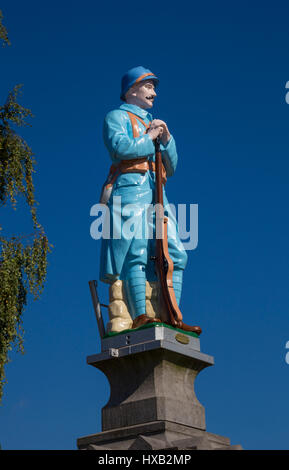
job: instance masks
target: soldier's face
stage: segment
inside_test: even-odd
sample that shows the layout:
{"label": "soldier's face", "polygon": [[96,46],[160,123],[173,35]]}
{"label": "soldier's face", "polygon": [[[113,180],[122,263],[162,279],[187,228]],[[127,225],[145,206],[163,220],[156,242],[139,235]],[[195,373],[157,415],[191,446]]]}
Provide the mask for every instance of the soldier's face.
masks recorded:
{"label": "soldier's face", "polygon": [[153,80],[146,80],[136,84],[130,89],[126,95],[126,102],[130,104],[134,104],[138,106],[143,109],[148,109],[153,107],[154,100],[157,95],[155,91],[155,86]]}

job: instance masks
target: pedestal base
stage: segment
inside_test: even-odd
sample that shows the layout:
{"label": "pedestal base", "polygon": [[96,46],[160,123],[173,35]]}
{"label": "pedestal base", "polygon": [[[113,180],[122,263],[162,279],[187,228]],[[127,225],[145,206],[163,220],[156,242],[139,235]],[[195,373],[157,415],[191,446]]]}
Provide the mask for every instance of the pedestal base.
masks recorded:
{"label": "pedestal base", "polygon": [[200,352],[200,342],[196,334],[184,332],[163,324],[150,324],[135,330],[130,330],[121,334],[107,336],[102,341],[102,353],[87,357],[87,362],[102,371],[108,378],[111,390],[110,398],[107,404],[102,410],[102,432],[97,434],[80,438],[77,443],[79,449],[122,450],[145,450],[174,449],[178,450],[195,449],[232,449],[229,439],[206,432],[204,407],[199,402],[194,391],[194,381],[199,372],[203,369],[214,364],[214,358]]}
{"label": "pedestal base", "polygon": [[141,425],[115,429],[84,437],[78,439],[77,443],[80,450],[172,450],[240,450],[243,448],[238,445],[231,445],[229,438],[196,429],[188,426],[181,425],[167,421],[155,421],[146,423]]}

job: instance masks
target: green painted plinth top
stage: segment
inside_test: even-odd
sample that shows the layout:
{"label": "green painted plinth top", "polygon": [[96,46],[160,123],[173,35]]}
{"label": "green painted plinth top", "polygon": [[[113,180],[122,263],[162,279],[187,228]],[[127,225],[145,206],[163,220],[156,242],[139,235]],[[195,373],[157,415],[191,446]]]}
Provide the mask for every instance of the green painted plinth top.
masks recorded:
{"label": "green painted plinth top", "polygon": [[186,335],[191,336],[198,338],[199,338],[199,334],[198,336],[197,333],[185,331],[181,329],[177,328],[174,327],[165,323],[153,322],[155,323],[150,323],[146,324],[134,329],[131,329],[123,330],[119,332],[115,332],[107,333],[104,337],[103,339],[108,338],[114,336],[131,333],[132,332],[150,328],[155,327],[163,327],[168,328]]}

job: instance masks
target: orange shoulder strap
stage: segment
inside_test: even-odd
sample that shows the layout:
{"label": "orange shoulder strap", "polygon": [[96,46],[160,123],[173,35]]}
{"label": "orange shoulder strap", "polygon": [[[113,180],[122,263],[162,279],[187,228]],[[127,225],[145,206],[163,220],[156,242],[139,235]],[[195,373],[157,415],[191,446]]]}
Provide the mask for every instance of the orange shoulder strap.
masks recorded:
{"label": "orange shoulder strap", "polygon": [[145,127],[147,131],[149,127],[149,125],[144,122],[141,118],[132,113],[128,111],[127,112],[128,114],[131,122],[133,134],[133,138],[135,138],[139,137],[139,129],[137,121],[140,121]]}

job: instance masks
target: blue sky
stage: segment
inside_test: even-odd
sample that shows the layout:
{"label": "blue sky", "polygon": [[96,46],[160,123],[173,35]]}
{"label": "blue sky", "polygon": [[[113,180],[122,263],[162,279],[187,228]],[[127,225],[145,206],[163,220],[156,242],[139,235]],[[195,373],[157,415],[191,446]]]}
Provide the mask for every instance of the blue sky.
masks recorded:
{"label": "blue sky", "polygon": [[[102,122],[106,113],[119,105],[120,79],[129,67],[141,64],[151,69],[160,79],[157,101],[153,110],[154,117],[165,120],[176,140],[179,157],[177,172],[166,185],[169,202],[199,204],[199,243],[197,249],[189,252],[181,305],[185,321],[202,326],[201,351],[215,357],[215,366],[202,372],[196,380],[196,394],[206,410],[207,431],[230,437],[233,444],[242,444],[245,449],[288,449],[289,408],[288,403],[289,367],[285,361],[285,345],[289,338],[288,316],[289,296],[288,233],[288,142],[289,106],[285,100],[285,85],[289,78],[289,54],[288,3],[284,1],[202,2],[166,2],[162,0],[157,3],[74,1],[3,1],[0,5],[12,45],[0,50],[0,103],[16,83],[23,83],[22,105],[32,108],[34,116],[31,128],[24,129],[22,134],[34,151],[37,165],[34,178],[39,218],[54,248],[49,258],[47,282],[41,300],[29,303],[24,315],[26,355],[12,353],[6,371],[8,380],[0,410],[0,442],[3,449],[75,449],[77,437],[99,432],[101,408],[109,399],[109,384],[102,373],[86,364],[86,357],[101,350],[87,281],[98,277],[100,243],[90,238],[90,207],[98,201],[101,186],[109,168],[109,158],[102,141]],[[17,212],[4,209],[0,220],[7,232],[31,232],[29,215],[20,200]],[[108,301],[107,287],[102,284],[98,290],[103,303]]]}

